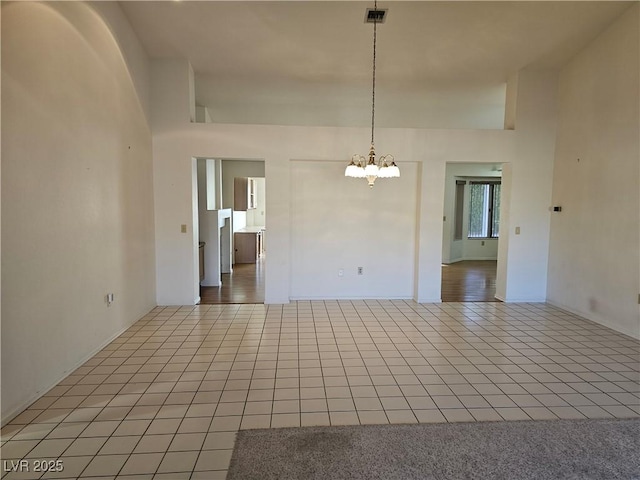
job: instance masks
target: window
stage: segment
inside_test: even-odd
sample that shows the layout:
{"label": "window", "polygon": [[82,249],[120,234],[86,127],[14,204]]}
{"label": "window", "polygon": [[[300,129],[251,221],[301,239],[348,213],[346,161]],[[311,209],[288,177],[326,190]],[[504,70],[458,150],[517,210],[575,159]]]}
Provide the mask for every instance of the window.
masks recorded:
{"label": "window", "polygon": [[470,182],[470,208],[468,238],[498,238],[499,234],[500,201],[501,187],[500,182],[493,182],[486,181],[482,182]]}

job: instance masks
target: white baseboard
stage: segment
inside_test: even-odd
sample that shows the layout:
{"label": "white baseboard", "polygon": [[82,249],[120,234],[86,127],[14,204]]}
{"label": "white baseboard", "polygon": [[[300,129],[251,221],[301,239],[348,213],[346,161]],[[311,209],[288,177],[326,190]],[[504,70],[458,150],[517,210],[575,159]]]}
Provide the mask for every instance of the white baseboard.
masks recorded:
{"label": "white baseboard", "polygon": [[578,310],[558,302],[547,300],[547,303],[552,306],[570,313],[584,318],[598,324],[609,328],[615,331],[636,339],[640,340],[640,331],[627,331],[619,326],[608,320],[597,317],[591,313]]}
{"label": "white baseboard", "polygon": [[[61,382],[65,378],[80,367],[128,329],[145,315],[140,316],[142,317],[137,318],[130,324],[111,336],[98,347],[83,357],[71,368],[65,371],[55,380],[42,390],[40,390],[2,417],[0,421],[0,426],[4,427],[8,423],[29,407],[32,404]],[[151,311],[154,307],[148,311]]]}
{"label": "white baseboard", "polygon": [[448,265],[465,261],[497,261],[497,257],[465,257],[463,258],[459,258],[447,261],[442,260],[445,265]]}
{"label": "white baseboard", "polygon": [[464,258],[457,258],[455,259],[450,259],[446,261],[444,259],[442,262],[443,264],[448,265],[464,261]]}
{"label": "white baseboard", "polygon": [[365,297],[352,296],[338,297],[329,297],[321,296],[317,297],[313,296],[301,296],[299,297],[290,297],[290,301],[322,301],[324,300],[329,301],[333,301],[337,300],[341,301],[348,300],[360,301],[365,300],[413,300],[413,297],[409,296],[399,296],[395,297],[385,296],[373,297],[369,296]]}
{"label": "white baseboard", "polygon": [[546,298],[542,297],[533,297],[525,298],[527,297],[515,298],[511,298],[505,299],[500,296],[495,295],[495,299],[496,298],[505,303],[547,303]]}

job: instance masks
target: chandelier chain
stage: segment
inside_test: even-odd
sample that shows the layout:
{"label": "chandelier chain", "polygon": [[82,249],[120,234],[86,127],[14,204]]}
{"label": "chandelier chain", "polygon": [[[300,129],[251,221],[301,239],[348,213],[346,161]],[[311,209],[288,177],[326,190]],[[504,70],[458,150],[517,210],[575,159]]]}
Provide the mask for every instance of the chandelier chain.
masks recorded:
{"label": "chandelier chain", "polygon": [[[373,64],[372,87],[372,109],[371,132],[371,145],[374,146],[374,136],[375,114],[375,97],[376,75],[376,51],[377,29],[377,15],[374,15],[374,19],[373,46]],[[377,0],[374,3],[374,9],[377,13]]]}

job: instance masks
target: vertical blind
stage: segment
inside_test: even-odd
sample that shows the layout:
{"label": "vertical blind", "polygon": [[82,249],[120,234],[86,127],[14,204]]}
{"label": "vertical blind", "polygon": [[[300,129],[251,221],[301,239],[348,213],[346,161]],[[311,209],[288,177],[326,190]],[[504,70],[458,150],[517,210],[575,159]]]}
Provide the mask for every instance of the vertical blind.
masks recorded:
{"label": "vertical blind", "polygon": [[470,184],[470,209],[468,238],[497,238],[499,235],[499,220],[501,187],[500,182],[484,181],[472,181]]}

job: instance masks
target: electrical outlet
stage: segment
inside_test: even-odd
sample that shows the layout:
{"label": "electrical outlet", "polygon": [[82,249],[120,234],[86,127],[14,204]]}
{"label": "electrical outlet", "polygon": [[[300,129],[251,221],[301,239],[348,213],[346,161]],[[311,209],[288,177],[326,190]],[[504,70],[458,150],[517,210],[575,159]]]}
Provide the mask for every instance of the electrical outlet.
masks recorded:
{"label": "electrical outlet", "polygon": [[187,226],[186,224],[182,224],[181,227],[181,233],[187,233]]}
{"label": "electrical outlet", "polygon": [[357,270],[357,274],[359,275],[363,275],[363,267],[358,267]]}
{"label": "electrical outlet", "polygon": [[485,240],[481,241],[481,246],[484,246],[485,245],[485,241],[483,241]]}
{"label": "electrical outlet", "polygon": [[519,226],[517,227],[515,227],[515,233],[516,235],[520,235],[520,231],[521,231]]}
{"label": "electrical outlet", "polygon": [[112,293],[108,293],[105,298],[106,302],[108,306],[112,304],[114,300],[114,294]]}
{"label": "electrical outlet", "polygon": [[339,277],[343,277],[344,275],[344,271],[343,269],[339,269],[338,274]]}

